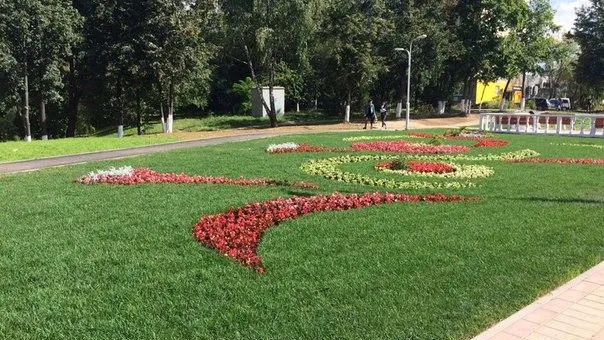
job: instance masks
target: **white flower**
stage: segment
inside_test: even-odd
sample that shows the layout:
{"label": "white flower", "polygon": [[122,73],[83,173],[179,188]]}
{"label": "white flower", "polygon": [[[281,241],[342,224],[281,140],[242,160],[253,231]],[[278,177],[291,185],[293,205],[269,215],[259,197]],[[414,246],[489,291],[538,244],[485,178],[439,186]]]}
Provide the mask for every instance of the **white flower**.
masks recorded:
{"label": "white flower", "polygon": [[286,143],[276,144],[272,144],[267,147],[266,151],[270,153],[276,152],[282,150],[294,150],[298,148],[300,146],[297,144],[292,142],[288,142]]}
{"label": "white flower", "polygon": [[90,182],[97,182],[103,178],[110,177],[125,177],[132,176],[133,172],[134,172],[134,168],[130,166],[125,166],[117,168],[113,167],[105,170],[99,170],[91,172],[87,175],[80,179],[80,181],[86,180]]}

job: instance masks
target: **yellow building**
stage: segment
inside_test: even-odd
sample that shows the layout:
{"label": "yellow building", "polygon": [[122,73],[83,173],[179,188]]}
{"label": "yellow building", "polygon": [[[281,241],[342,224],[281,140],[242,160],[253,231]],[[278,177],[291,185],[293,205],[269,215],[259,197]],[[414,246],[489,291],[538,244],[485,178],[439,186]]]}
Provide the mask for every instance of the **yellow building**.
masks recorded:
{"label": "yellow building", "polygon": [[507,81],[506,79],[501,79],[494,82],[489,82],[485,83],[480,81],[477,82],[476,89],[475,104],[494,102],[500,102],[504,94],[506,95],[506,99],[511,100],[516,104],[520,103],[522,99],[522,87],[521,78],[519,84],[517,84],[517,79],[510,81],[506,92],[505,88]]}

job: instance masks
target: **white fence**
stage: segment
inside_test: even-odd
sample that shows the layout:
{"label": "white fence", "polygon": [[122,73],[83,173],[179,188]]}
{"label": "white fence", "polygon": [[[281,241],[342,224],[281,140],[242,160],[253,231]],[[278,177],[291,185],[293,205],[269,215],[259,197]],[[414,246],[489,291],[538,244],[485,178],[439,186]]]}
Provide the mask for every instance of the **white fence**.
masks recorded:
{"label": "white fence", "polygon": [[516,113],[488,113],[484,112],[480,114],[480,129],[484,131],[510,133],[566,135],[586,137],[597,137],[604,138],[604,115],[582,114],[569,115]]}

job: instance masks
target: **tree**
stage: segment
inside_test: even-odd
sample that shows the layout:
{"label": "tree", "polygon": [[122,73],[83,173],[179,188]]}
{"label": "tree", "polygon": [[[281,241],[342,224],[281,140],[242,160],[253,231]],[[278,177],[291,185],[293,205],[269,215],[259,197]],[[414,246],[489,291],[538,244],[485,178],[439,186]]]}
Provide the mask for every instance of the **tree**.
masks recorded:
{"label": "tree", "polygon": [[384,2],[379,0],[371,1],[344,0],[331,3],[327,9],[326,19],[320,29],[319,33],[322,38],[322,42],[317,51],[322,57],[320,74],[326,78],[326,83],[332,93],[345,103],[344,121],[349,121],[351,107],[353,96],[362,98],[367,96],[379,74],[387,70],[387,59],[378,53],[378,46],[390,33],[393,28],[389,18],[390,14]]}
{"label": "tree", "polygon": [[32,88],[36,92],[39,102],[43,138],[47,138],[46,121],[47,123],[45,106],[47,101],[59,101],[63,99],[59,91],[63,88],[62,77],[62,68],[73,44],[77,38],[75,31],[80,19],[68,0],[56,0],[48,1],[34,0],[28,1],[6,0],[0,2],[0,17],[3,45],[4,73],[5,79],[15,91],[7,97],[15,100],[22,109],[22,116],[26,141],[31,141],[32,137],[30,119],[30,97]]}
{"label": "tree", "polygon": [[578,10],[573,38],[579,44],[581,51],[577,60],[576,79],[578,83],[587,89],[587,99],[598,99],[604,95],[604,3],[599,0],[591,0],[591,6],[585,6]]}

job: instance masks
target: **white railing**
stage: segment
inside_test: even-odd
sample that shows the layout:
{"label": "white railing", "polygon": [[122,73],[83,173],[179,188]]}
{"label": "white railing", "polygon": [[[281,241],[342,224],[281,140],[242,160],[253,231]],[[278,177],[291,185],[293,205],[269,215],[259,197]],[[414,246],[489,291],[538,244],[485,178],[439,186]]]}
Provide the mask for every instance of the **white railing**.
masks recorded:
{"label": "white railing", "polygon": [[573,115],[567,114],[540,114],[518,113],[490,113],[484,112],[480,114],[480,130],[484,131],[508,133],[537,134],[568,135],[586,137],[597,137],[604,138],[604,114],[577,114]]}

